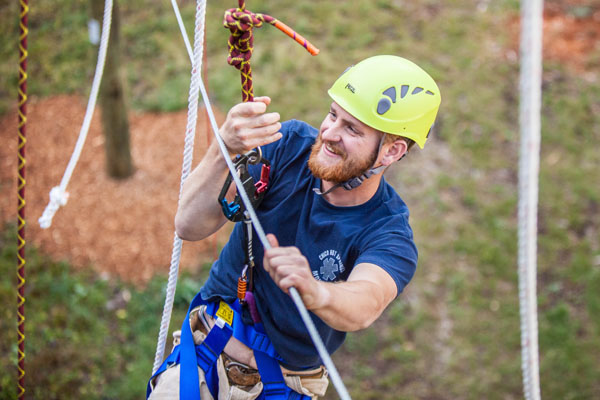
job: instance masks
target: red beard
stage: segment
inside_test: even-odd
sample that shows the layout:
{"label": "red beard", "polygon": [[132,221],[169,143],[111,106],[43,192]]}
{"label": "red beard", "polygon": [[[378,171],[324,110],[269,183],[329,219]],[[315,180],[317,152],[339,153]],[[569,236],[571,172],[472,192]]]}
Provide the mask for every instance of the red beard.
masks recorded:
{"label": "red beard", "polygon": [[324,143],[319,134],[312,147],[308,162],[308,166],[314,176],[322,180],[334,183],[342,183],[360,175],[373,166],[378,154],[374,151],[370,156],[363,158],[349,158],[347,153],[334,143],[328,143],[330,149],[334,153],[342,157],[342,159],[333,165],[324,165],[318,161],[318,155]]}

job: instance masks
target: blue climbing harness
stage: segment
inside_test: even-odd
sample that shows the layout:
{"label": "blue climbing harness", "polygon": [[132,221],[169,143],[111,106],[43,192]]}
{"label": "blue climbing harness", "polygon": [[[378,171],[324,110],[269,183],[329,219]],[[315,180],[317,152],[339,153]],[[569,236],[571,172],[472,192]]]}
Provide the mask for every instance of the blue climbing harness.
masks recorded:
{"label": "blue climbing harness", "polygon": [[[180,400],[200,400],[200,386],[197,366],[204,371],[208,388],[214,399],[218,398],[218,384],[217,361],[232,335],[253,350],[254,355],[263,386],[263,390],[257,400],[311,400],[309,396],[300,394],[294,391],[286,385],[283,376],[279,363],[282,359],[276,351],[264,331],[262,324],[247,325],[243,323],[241,316],[241,308],[237,299],[233,304],[228,304],[222,301],[210,303],[204,301],[199,292],[190,304],[187,315],[182,324],[181,333],[181,343],[177,345],[150,380],[147,387],[147,399],[152,391],[151,382],[157,376],[173,365],[180,364]],[[201,344],[195,345],[190,325],[190,314],[192,310],[201,305],[206,305],[206,312],[216,319],[216,323]]]}

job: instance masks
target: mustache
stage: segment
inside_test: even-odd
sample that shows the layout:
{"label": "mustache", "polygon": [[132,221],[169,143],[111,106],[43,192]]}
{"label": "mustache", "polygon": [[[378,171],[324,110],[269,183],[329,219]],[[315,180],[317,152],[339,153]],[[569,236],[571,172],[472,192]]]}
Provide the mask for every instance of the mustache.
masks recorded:
{"label": "mustache", "polygon": [[347,155],[347,154],[342,148],[339,144],[332,142],[327,142],[322,139],[320,135],[317,140],[317,144],[319,149],[323,146],[327,145],[328,150],[335,154],[340,156],[344,159],[346,159]]}

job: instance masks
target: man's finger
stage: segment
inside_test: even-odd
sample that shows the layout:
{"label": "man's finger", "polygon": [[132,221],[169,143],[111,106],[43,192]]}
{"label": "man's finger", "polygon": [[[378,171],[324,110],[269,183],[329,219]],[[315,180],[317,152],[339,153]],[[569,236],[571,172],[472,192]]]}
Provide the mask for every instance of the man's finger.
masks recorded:
{"label": "man's finger", "polygon": [[272,248],[273,247],[279,247],[279,244],[277,238],[272,234],[267,234],[266,236],[268,241]]}
{"label": "man's finger", "polygon": [[239,116],[250,117],[256,115],[261,114],[265,112],[267,108],[267,104],[259,101],[254,101],[256,102],[251,102],[241,103],[235,106],[231,109],[232,113],[232,116]]}
{"label": "man's finger", "polygon": [[269,113],[266,113],[255,117],[256,122],[256,126],[264,126],[274,124],[280,121],[280,114],[277,112],[273,112]]}
{"label": "man's finger", "polygon": [[267,105],[269,105],[271,102],[271,98],[267,96],[260,96],[258,97],[254,97],[254,102],[261,102]]}

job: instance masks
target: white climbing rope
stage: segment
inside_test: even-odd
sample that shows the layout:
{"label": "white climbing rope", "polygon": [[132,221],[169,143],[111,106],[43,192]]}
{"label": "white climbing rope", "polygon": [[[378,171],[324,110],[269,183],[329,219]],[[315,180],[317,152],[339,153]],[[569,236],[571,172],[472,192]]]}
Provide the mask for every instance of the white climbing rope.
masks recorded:
{"label": "white climbing rope", "polygon": [[[206,0],[198,0],[197,4],[193,54],[179,11],[176,1],[172,0],[172,4],[189,54],[192,62],[192,68],[188,102],[188,118],[186,128],[184,151],[179,197],[181,199],[183,184],[191,170],[193,155],[195,132],[197,120],[199,89],[199,85],[202,85],[201,76]],[[182,241],[175,233],[165,301],[164,305],[152,375],[156,372],[162,363],[171,317],[178,275],[182,245]]]}
{"label": "white climbing rope", "polygon": [[104,10],[102,31],[96,69],[84,119],[76,145],[59,186],[52,187],[49,195],[50,200],[42,215],[38,220],[41,227],[45,229],[51,226],[53,217],[60,207],[66,204],[69,196],[66,190],[71,177],[78,161],[89,131],[90,124],[93,116],[104,69],[112,19],[113,0],[106,0]]}
{"label": "white climbing rope", "polygon": [[521,0],[521,30],[520,53],[521,59],[520,82],[520,134],[519,191],[518,218],[519,222],[518,237],[519,244],[518,259],[520,314],[521,324],[522,367],[524,395],[527,400],[541,400],[539,376],[538,332],[536,282],[537,258],[537,218],[540,139],[541,80],[542,66],[542,38],[543,0]]}
{"label": "white climbing rope", "polygon": [[[250,200],[231,160],[228,156],[228,151],[220,135],[216,120],[207,93],[200,75],[200,68],[202,57],[202,36],[204,28],[205,0],[197,0],[197,9],[195,25],[195,38],[193,56],[187,38],[187,34],[176,3],[172,0],[173,7],[177,17],[178,23],[192,62],[192,81],[190,85],[190,100],[187,114],[194,113],[194,122],[197,109],[198,92],[195,86],[195,80],[199,86],[209,118],[213,132],[221,151],[225,156],[225,160],[241,197],[251,218],[254,227],[265,250],[271,249],[271,245],[268,241]],[[292,287],[289,291],[294,302],[321,358],[328,372],[332,382],[342,400],[350,400],[351,398],[314,324],[297,290]],[[164,351],[164,342],[161,350],[157,349],[153,374],[160,366]],[[173,272],[172,264],[169,281],[174,274],[174,283],[169,282],[167,291],[171,290],[175,291],[177,271]],[[168,316],[170,321],[172,305],[172,299],[170,305],[165,304],[165,312],[169,307]],[[184,179],[183,174],[189,174],[189,168],[185,168],[185,161],[182,176],[182,185]],[[194,110],[192,108],[192,96],[193,92],[195,96]],[[190,132],[189,125],[186,135],[186,148],[187,146],[187,136]],[[163,321],[160,328],[165,324],[165,315],[163,312]],[[167,319],[166,323],[167,331],[169,322]],[[159,336],[159,348],[162,337]],[[164,339],[166,342],[166,333]]]}

